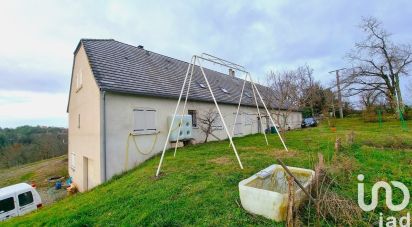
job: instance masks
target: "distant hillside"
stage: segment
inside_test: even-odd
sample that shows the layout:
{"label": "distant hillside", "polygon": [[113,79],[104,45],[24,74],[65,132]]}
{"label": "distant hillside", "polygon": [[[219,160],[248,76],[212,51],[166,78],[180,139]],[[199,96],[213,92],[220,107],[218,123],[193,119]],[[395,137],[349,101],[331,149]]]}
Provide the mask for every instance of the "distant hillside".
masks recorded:
{"label": "distant hillside", "polygon": [[22,126],[14,129],[6,128],[0,128],[0,168],[5,168],[41,160],[63,155],[63,154],[67,154],[67,129],[63,128],[39,126],[34,127],[30,126]]}

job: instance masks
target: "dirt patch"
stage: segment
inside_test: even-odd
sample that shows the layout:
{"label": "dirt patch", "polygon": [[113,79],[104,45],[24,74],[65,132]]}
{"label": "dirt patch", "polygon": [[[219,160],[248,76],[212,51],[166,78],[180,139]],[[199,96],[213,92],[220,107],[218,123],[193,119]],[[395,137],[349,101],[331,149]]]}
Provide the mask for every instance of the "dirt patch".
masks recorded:
{"label": "dirt patch", "polygon": [[247,147],[243,147],[239,148],[239,151],[248,152],[248,154],[258,153],[265,154],[272,156],[274,155],[277,157],[282,157],[286,158],[290,157],[294,157],[298,154],[297,151],[293,150],[285,151],[287,150],[281,149],[272,149],[268,147],[260,147],[251,146]]}
{"label": "dirt patch", "polygon": [[274,149],[270,151],[269,150],[268,154],[275,157],[276,158],[287,158],[296,157],[298,154],[298,152],[294,150],[289,150],[287,151],[283,149]]}
{"label": "dirt patch", "polygon": [[264,153],[268,152],[268,149],[266,148],[260,147],[251,146],[247,147],[242,147],[237,149],[240,151],[248,152],[252,151],[255,152]]}
{"label": "dirt patch", "polygon": [[232,162],[232,159],[231,159],[227,157],[218,157],[220,158],[216,158],[209,161],[216,164],[223,165],[228,164]]}

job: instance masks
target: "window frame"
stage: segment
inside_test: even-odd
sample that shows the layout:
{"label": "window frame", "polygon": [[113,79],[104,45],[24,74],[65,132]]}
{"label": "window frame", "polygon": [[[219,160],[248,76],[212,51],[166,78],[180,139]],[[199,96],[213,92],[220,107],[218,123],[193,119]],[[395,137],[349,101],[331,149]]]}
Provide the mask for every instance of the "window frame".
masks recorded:
{"label": "window frame", "polygon": [[215,120],[212,124],[211,127],[212,127],[217,130],[222,130],[223,128],[222,123],[223,125],[221,118],[219,114],[217,112],[216,116],[217,115]]}
{"label": "window frame", "polygon": [[204,83],[200,82],[196,82],[199,87],[203,89],[206,89],[207,87]]}
{"label": "window frame", "polygon": [[70,167],[74,172],[76,169],[76,155],[73,151],[71,154],[70,152]]}
{"label": "window frame", "polygon": [[[18,199],[18,203],[20,207],[23,207],[34,203],[34,199],[33,194],[31,191],[25,191],[27,192],[19,193],[17,197]],[[22,198],[26,199],[29,198],[29,200],[27,201],[23,201],[26,203],[22,204],[21,201]],[[24,195],[24,197],[20,197],[23,195]],[[27,196],[28,195],[30,196]]]}
{"label": "window frame", "polygon": [[79,69],[78,73],[76,75],[76,92],[77,92],[82,88],[83,82],[83,74],[81,69]]}
{"label": "window frame", "polygon": [[248,126],[253,125],[254,117],[255,116],[258,114],[248,113],[244,113],[245,118],[244,120],[245,124],[243,125]]}
{"label": "window frame", "polygon": [[4,199],[1,199],[0,201],[10,200],[11,198],[12,204],[11,202],[12,206],[13,204],[12,209],[6,210],[1,210],[0,208],[0,214],[6,213],[12,211],[16,209],[16,207],[15,200],[13,196],[9,197],[8,197]]}
{"label": "window frame", "polygon": [[80,129],[81,125],[81,116],[79,112],[77,119],[77,128]]}
{"label": "window frame", "polygon": [[189,114],[192,118],[192,127],[194,128],[198,128],[197,119],[197,111],[195,110],[188,110],[188,116]]}
{"label": "window frame", "polygon": [[[234,135],[242,135],[244,134],[243,130],[244,124],[244,120],[242,115],[245,115],[246,113],[239,112],[236,117],[236,112],[232,113],[234,114],[234,119],[236,118],[236,122],[235,120],[233,127],[234,125]],[[238,131],[235,129],[239,128],[240,130]]]}
{"label": "window frame", "polygon": [[230,93],[226,88],[222,87],[220,87],[220,89],[223,93],[227,94],[231,94]]}

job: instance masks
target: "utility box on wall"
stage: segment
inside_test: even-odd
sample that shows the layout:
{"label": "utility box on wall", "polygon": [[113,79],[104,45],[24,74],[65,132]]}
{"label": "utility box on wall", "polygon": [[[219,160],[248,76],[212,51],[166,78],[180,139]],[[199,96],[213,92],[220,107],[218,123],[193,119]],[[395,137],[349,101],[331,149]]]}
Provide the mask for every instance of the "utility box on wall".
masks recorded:
{"label": "utility box on wall", "polygon": [[[190,115],[176,115],[173,125],[171,125],[172,120],[174,116],[169,116],[168,119],[168,125],[172,128],[170,136],[169,141],[177,141],[178,138],[180,142],[181,141],[188,140],[193,138],[192,127],[192,116]],[[179,126],[181,122],[180,133],[179,130]]]}

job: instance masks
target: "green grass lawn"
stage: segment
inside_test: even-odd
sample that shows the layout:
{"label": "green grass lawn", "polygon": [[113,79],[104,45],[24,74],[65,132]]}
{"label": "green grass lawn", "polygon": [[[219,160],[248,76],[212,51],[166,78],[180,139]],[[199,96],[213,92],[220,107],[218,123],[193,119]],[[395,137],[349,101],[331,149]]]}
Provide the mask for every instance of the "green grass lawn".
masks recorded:
{"label": "green grass lawn", "polygon": [[[173,152],[168,152],[165,158],[160,180],[154,177],[159,158],[159,155],[132,170],[86,193],[77,194],[31,214],[2,223],[8,225],[93,225],[178,226],[186,225],[197,226],[283,226],[285,223],[276,223],[261,217],[249,214],[239,206],[238,182],[274,163],[276,158],[281,158],[287,165],[308,168],[312,168],[317,159],[318,151],[324,155],[327,165],[333,167],[331,173],[338,183],[330,189],[349,200],[357,201],[357,175],[361,173],[365,175],[365,183],[371,185],[379,180],[399,180],[412,190],[412,132],[402,131],[399,122],[385,122],[381,129],[377,123],[364,123],[358,119],[337,120],[337,132],[332,132],[325,123],[318,127],[287,132],[285,138],[290,151],[284,151],[276,135],[269,135],[270,146],[266,146],[263,135],[255,135],[234,139],[245,169],[241,170],[232,150],[228,146],[228,141],[214,142],[178,149],[177,157],[173,157]],[[334,142],[337,137],[342,137],[343,148],[339,154],[334,154]],[[346,137],[353,129],[355,136],[355,144],[346,144]],[[389,213],[382,199],[374,213],[382,212]],[[326,225],[339,224],[331,220],[321,222]],[[371,214],[365,212],[363,216],[366,224]],[[396,200],[400,201],[400,192],[394,191]],[[370,195],[370,186],[365,193]],[[405,210],[396,215],[406,214]],[[411,121],[408,126],[412,130]],[[412,208],[410,203],[407,210]]]}

